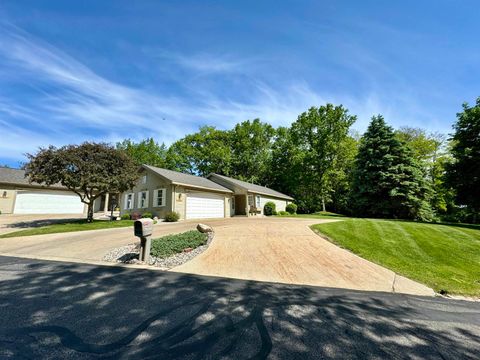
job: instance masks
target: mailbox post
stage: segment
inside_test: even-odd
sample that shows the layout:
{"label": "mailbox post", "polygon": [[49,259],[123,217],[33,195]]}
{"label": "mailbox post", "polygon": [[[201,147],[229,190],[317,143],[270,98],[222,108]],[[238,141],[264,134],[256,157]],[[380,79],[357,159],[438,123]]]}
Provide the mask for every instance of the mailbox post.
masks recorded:
{"label": "mailbox post", "polygon": [[139,260],[147,263],[148,265],[150,255],[151,241],[151,237],[153,230],[153,220],[146,218],[144,219],[139,219],[134,222],[134,232],[135,236],[140,237],[140,249]]}

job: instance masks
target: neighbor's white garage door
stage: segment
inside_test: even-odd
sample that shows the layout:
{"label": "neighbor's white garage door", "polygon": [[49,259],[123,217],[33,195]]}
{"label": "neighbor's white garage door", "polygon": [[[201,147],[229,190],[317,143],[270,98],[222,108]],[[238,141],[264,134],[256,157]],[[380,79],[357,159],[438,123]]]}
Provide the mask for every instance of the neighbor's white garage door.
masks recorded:
{"label": "neighbor's white garage door", "polygon": [[224,218],[224,196],[210,193],[191,193],[187,194],[186,209],[186,219],[209,218]]}
{"label": "neighbor's white garage door", "polygon": [[17,191],[14,210],[14,214],[82,214],[84,209],[84,205],[76,194],[74,194],[67,192],[52,192],[30,191]]}

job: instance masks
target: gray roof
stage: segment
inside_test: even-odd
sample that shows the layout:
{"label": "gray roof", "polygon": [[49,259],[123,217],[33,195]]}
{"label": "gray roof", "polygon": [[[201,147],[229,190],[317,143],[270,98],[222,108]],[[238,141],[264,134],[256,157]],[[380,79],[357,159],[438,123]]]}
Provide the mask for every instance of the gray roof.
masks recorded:
{"label": "gray roof", "polygon": [[148,165],[143,165],[143,167],[159,175],[169,181],[173,184],[179,185],[183,185],[197,188],[213,190],[222,192],[226,192],[231,193],[232,191],[206,178],[170,170],[156,167]]}
{"label": "gray roof", "polygon": [[[5,167],[0,167],[0,183],[4,183],[14,185],[19,185],[39,187],[48,187],[42,184],[34,183],[30,183],[28,179],[25,176],[25,170],[21,169],[17,169]],[[60,184],[56,185],[50,187],[54,188],[65,188]]]}
{"label": "gray roof", "polygon": [[224,180],[249,192],[260,194],[288,200],[295,200],[289,196],[269,188],[262,186],[250,183],[218,174],[211,174],[207,177],[218,177]]}

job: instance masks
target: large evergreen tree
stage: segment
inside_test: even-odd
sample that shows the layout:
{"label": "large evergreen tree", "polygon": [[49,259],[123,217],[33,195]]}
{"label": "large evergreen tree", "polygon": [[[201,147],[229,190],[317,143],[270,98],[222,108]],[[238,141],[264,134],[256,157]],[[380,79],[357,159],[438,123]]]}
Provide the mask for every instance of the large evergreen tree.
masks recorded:
{"label": "large evergreen tree", "polygon": [[457,121],[454,125],[453,145],[451,151],[454,161],[448,168],[448,182],[456,191],[457,202],[462,205],[467,205],[474,215],[473,220],[478,220],[478,213],[480,210],[480,96],[476,101],[476,105],[471,107],[467,104],[463,104],[463,112],[457,114]]}
{"label": "large evergreen tree", "polygon": [[413,219],[428,220],[433,216],[428,200],[430,191],[421,166],[416,162],[410,149],[396,137],[392,128],[385,123],[383,117],[379,115],[373,118],[366,132],[362,137],[355,165],[351,196],[351,203],[354,213],[359,216],[378,217],[387,217]]}

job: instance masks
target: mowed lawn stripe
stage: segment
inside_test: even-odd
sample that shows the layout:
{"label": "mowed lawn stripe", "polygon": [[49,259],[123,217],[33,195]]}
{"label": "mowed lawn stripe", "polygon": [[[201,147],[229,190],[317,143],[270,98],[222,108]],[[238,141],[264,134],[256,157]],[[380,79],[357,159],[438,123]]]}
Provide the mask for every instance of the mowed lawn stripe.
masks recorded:
{"label": "mowed lawn stripe", "polygon": [[335,243],[369,260],[391,269],[400,274],[430,286],[436,291],[473,296],[480,296],[480,227],[459,225],[432,224],[403,221],[367,219],[348,219],[344,221],[314,225],[313,229],[325,235]]}

